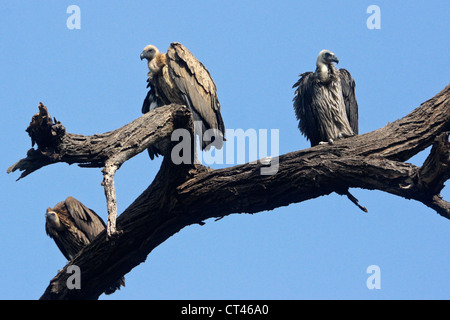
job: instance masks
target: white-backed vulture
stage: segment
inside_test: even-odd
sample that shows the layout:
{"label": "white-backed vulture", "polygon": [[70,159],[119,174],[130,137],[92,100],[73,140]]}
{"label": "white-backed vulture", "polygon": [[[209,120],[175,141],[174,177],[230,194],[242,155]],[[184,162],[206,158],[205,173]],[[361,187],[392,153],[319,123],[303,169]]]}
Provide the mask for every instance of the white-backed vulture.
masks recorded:
{"label": "white-backed vulture", "polygon": [[[72,260],[76,254],[93,240],[106,228],[104,221],[92,210],[88,208],[79,201],[72,197],[68,197],[63,201],[58,203],[52,208],[48,208],[45,215],[46,220],[45,229],[48,236],[54,240],[57,246],[66,259]],[[121,286],[125,286],[125,280],[123,277],[105,291],[105,294],[111,294]]]}
{"label": "white-backed vulture", "polygon": [[350,73],[345,69],[336,69],[332,62],[339,63],[339,59],[330,50],[322,50],[317,57],[316,68],[315,72],[307,72],[300,75],[300,79],[294,84],[293,88],[297,88],[295,92],[294,103],[294,108],[299,124],[299,128],[301,132],[310,142],[312,147],[321,143],[333,143],[333,141],[358,134],[358,106],[355,94],[355,82]]}
{"label": "white-backed vulture", "polygon": [[[214,146],[219,149],[223,146],[225,128],[220,111],[220,104],[216,93],[217,89],[215,84],[209,72],[201,62],[197,60],[191,52],[181,44],[176,42],[171,43],[167,53],[160,53],[158,49],[153,45],[146,45],[139,58],[147,60],[149,69],[147,82],[150,89],[143,103],[142,112],[145,113],[155,108],[173,103],[185,105],[190,109],[193,114],[195,135],[200,137],[200,145],[202,150],[208,150],[210,146]],[[159,153],[156,146],[149,147],[149,154],[152,160]],[[209,135],[204,135],[209,128],[213,131],[208,131]]]}

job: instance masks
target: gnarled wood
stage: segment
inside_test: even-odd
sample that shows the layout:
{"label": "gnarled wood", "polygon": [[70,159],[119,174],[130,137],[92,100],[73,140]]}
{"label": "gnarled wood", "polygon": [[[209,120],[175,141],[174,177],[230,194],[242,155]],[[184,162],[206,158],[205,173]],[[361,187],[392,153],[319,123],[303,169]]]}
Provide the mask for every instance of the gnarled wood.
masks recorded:
{"label": "gnarled wood", "polygon": [[38,148],[29,150],[26,157],[8,168],[7,174],[18,170],[23,172],[19,178],[20,179],[48,164],[63,162],[70,164],[78,163],[82,167],[104,167],[107,160],[120,167],[124,162],[138,154],[151,145],[160,143],[165,139],[177,128],[187,126],[192,116],[188,109],[180,105],[172,105],[156,109],[144,115],[119,129],[101,134],[95,134],[90,136],[68,133],[59,121],[52,122],[46,107],[41,102],[39,108],[40,112],[34,116],[27,130],[33,142],[37,142]]}

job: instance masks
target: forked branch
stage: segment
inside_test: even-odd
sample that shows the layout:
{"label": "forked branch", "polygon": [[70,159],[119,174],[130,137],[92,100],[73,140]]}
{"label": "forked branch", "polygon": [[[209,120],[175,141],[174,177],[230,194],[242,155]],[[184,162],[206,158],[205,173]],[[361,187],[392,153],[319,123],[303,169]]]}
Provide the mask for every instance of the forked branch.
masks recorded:
{"label": "forked branch", "polygon": [[[108,219],[107,228],[109,237],[116,233],[116,226],[117,208],[114,181],[115,172],[120,168],[123,163],[138,154],[152,145],[159,145],[164,146],[164,142],[179,125],[190,127],[191,114],[188,109],[180,105],[172,105],[155,110],[116,130],[102,134],[97,134],[89,136],[67,133],[65,128],[57,119],[52,120],[47,107],[40,103],[38,113],[33,116],[29,126],[26,130],[29,134],[33,145],[37,144],[38,148],[29,150],[26,157],[8,168],[7,173],[19,170],[23,172],[19,178],[20,179],[44,166],[58,162],[77,163],[82,167],[105,167],[102,171],[104,178],[102,184],[104,188],[107,202]],[[160,148],[162,153],[169,152],[163,148]]]}

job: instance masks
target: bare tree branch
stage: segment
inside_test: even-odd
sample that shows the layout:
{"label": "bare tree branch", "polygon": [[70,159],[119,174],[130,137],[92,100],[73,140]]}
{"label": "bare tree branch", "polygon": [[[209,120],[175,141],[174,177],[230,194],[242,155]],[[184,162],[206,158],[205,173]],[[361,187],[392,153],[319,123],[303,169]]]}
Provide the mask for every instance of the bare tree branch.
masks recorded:
{"label": "bare tree branch", "polygon": [[[120,233],[110,241],[101,235],[85,248],[54,277],[41,299],[96,299],[113,282],[144,261],[149,253],[161,243],[186,226],[211,218],[218,218],[234,213],[254,213],[269,210],[351,188],[362,188],[370,190],[379,190],[409,199],[414,199],[430,207],[444,217],[450,220],[450,206],[439,194],[449,176],[449,147],[447,131],[450,131],[450,85],[405,117],[375,131],[338,141],[333,145],[321,145],[279,156],[278,171],[273,175],[261,175],[261,168],[267,167],[267,161],[245,164],[223,169],[214,170],[198,165],[174,165],[167,155],[164,159],[161,167],[152,184],[117,218],[117,227]],[[47,162],[52,163],[56,161],[101,166],[125,149],[140,152],[154,143],[168,138],[174,127],[192,128],[182,115],[184,108],[177,105],[154,110],[126,126],[109,133],[87,137],[64,133],[61,138],[63,148],[47,147],[49,150],[37,150]],[[81,290],[69,290],[65,284],[69,276],[66,272],[69,265],[77,265],[82,271]],[[433,144],[432,151],[422,167],[403,162]],[[7,170],[38,170],[33,165],[34,158],[28,157]],[[137,120],[140,130],[127,130]],[[94,141],[102,146],[94,148],[88,141]],[[169,129],[161,132],[161,128]]]}
{"label": "bare tree branch", "polygon": [[52,121],[47,109],[41,102],[39,108],[40,112],[33,116],[32,120],[26,131],[30,134],[33,146],[37,142],[38,150],[31,149],[25,158],[8,168],[8,174],[17,170],[24,171],[20,179],[44,166],[52,163],[63,162],[70,164],[77,163],[82,167],[104,167],[107,160],[120,167],[124,162],[138,154],[151,145],[157,144],[166,138],[179,126],[188,126],[191,115],[190,111],[181,105],[173,105],[153,110],[119,129],[101,134],[96,134],[89,136],[67,133],[64,126],[58,121]]}
{"label": "bare tree branch", "polygon": [[163,141],[169,139],[170,135],[180,124],[184,127],[192,127],[190,110],[183,106],[173,105],[155,110],[114,131],[88,136],[67,133],[63,125],[57,120],[52,121],[46,106],[39,103],[39,113],[34,115],[27,129],[32,141],[32,145],[37,144],[39,149],[31,149],[27,152],[27,156],[8,168],[7,174],[17,170],[24,171],[19,178],[20,179],[44,166],[57,162],[76,163],[83,167],[105,167],[102,171],[104,175],[103,185],[107,202],[108,219],[107,224],[108,238],[116,233],[116,226],[117,208],[114,181],[115,172],[120,168],[123,163],[138,154],[152,145],[158,145],[163,154],[168,151],[160,147],[171,144]]}
{"label": "bare tree branch", "polygon": [[420,172],[421,182],[424,185],[431,195],[439,194],[444,187],[444,183],[450,178],[450,152],[449,133],[447,132],[441,134],[436,138],[430,153],[423,165]]}

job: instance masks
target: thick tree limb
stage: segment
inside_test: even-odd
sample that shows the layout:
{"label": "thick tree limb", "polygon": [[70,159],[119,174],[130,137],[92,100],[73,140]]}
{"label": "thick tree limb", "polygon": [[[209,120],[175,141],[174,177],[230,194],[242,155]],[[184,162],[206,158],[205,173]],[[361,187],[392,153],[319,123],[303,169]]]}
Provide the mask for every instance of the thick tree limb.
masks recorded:
{"label": "thick tree limb", "polygon": [[82,167],[104,167],[107,161],[119,167],[126,161],[146,149],[151,145],[158,144],[168,137],[177,128],[187,126],[189,122],[191,114],[183,105],[170,105],[171,109],[159,108],[114,131],[89,136],[67,133],[63,125],[58,121],[52,122],[51,117],[46,107],[40,102],[39,107],[39,113],[33,116],[32,120],[27,130],[32,140],[32,145],[37,143],[38,149],[30,149],[26,157],[8,168],[7,174],[17,170],[24,171],[19,178],[20,179],[48,164],[63,162],[70,164],[77,163]]}
{"label": "thick tree limb", "polygon": [[191,112],[183,106],[177,105],[172,105],[170,111],[165,108],[160,108],[139,118],[119,129],[107,133],[88,136],[67,133],[63,125],[57,120],[52,121],[47,109],[42,103],[39,103],[39,113],[34,115],[27,129],[33,144],[37,143],[38,149],[31,149],[27,152],[27,156],[8,168],[7,173],[18,170],[24,171],[19,178],[20,179],[44,166],[57,162],[76,163],[83,167],[105,167],[102,171],[104,175],[103,185],[107,202],[108,218],[107,224],[108,238],[116,233],[116,224],[117,210],[114,177],[115,173],[123,163],[146,149],[151,145],[158,144],[162,153],[169,151],[160,147],[171,143],[165,142],[173,131],[179,127],[191,127]]}
{"label": "thick tree limb", "polygon": [[[383,191],[409,199],[420,201],[450,220],[450,205],[438,195],[449,176],[449,151],[448,134],[443,134],[450,130],[450,85],[405,117],[378,130],[354,137],[338,141],[333,145],[323,145],[279,156],[278,171],[275,175],[261,175],[261,168],[267,165],[262,163],[246,164],[218,170],[212,170],[199,165],[173,165],[167,155],[154,181],[117,219],[117,226],[121,233],[111,241],[100,235],[56,275],[41,298],[46,299],[96,299],[113,282],[141,263],[154,248],[184,227],[211,218],[218,218],[234,213],[254,213],[307,200],[351,187]],[[155,110],[134,121],[142,121],[142,131],[134,131],[132,136],[121,136],[127,126],[114,131],[116,136],[112,138],[110,133],[88,137],[69,135],[78,138],[70,140],[65,132],[60,141],[67,142],[64,150],[71,150],[69,158],[57,150],[39,151],[45,159],[48,152],[57,151],[49,158],[72,163],[104,165],[108,157],[104,157],[105,152],[89,153],[90,143],[74,146],[76,141],[87,141],[93,139],[113,155],[124,147],[115,141],[141,141],[140,136],[145,135],[149,137],[145,144],[137,143],[129,147],[142,151],[150,144],[168,137],[167,132],[161,134],[160,127],[148,121],[160,122],[159,117],[163,117],[168,128],[180,118],[175,111],[177,107],[171,106]],[[69,265],[77,265],[82,271],[81,290],[69,290],[65,284],[70,275],[66,271]],[[434,143],[432,150],[422,168],[403,162]],[[20,161],[11,170],[32,168],[33,160],[28,158]],[[184,127],[190,128],[184,120]]]}
{"label": "thick tree limb", "polygon": [[420,174],[421,178],[421,183],[425,186],[431,196],[432,195],[439,194],[444,187],[444,183],[450,178],[450,152],[449,133],[447,132],[438,136],[435,141],[429,155],[422,166]]}

